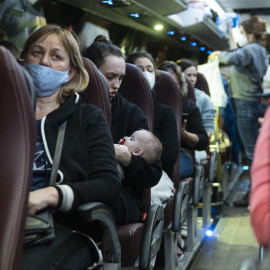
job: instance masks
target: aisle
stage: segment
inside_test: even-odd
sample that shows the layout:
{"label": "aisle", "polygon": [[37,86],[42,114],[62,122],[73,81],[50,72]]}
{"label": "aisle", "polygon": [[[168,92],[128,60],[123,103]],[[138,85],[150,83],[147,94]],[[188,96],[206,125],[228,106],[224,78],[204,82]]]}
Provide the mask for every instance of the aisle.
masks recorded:
{"label": "aisle", "polygon": [[232,206],[224,206],[223,215],[214,231],[213,236],[206,238],[194,261],[189,269],[192,270],[237,270],[241,262],[246,259],[251,258],[257,259],[259,248],[252,231],[250,224],[250,219],[248,211],[246,208],[236,208]]}

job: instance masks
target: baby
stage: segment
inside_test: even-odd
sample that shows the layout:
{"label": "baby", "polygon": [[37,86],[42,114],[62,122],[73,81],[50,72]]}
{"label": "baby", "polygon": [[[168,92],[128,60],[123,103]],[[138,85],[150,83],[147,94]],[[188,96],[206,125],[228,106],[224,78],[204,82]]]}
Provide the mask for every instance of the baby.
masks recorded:
{"label": "baby", "polygon": [[[152,164],[153,163],[160,158],[162,150],[162,146],[159,140],[154,134],[149,131],[143,129],[136,131],[129,137],[125,137],[119,141],[119,144],[115,144],[116,156],[117,159],[117,151],[121,150],[122,147],[125,147],[131,154],[136,156],[140,156],[144,158],[148,164]],[[122,175],[123,176],[122,172],[122,168],[119,168]],[[120,160],[117,161],[122,165]]]}

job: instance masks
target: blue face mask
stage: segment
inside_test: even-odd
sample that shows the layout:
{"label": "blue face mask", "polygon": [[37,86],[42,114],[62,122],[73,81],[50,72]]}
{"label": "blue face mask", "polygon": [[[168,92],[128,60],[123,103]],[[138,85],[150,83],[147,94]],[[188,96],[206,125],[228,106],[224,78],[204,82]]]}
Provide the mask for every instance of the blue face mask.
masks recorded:
{"label": "blue face mask", "polygon": [[65,71],[61,71],[55,70],[46,66],[41,65],[37,65],[25,63],[24,66],[27,71],[28,71],[32,78],[35,86],[36,92],[37,97],[48,97],[52,95],[58,91],[64,83],[68,82],[68,74],[69,70]]}

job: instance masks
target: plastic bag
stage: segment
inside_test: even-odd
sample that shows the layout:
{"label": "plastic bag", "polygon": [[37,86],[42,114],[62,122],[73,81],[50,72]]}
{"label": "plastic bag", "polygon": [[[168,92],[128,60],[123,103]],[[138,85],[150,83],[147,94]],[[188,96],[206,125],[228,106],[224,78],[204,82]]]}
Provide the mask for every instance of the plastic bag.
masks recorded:
{"label": "plastic bag", "polygon": [[210,91],[212,101],[216,107],[226,107],[227,103],[227,95],[224,89],[224,88],[219,67],[219,60],[216,60],[212,61],[208,61],[206,64],[200,65],[197,68],[199,72],[203,73],[208,83]]}

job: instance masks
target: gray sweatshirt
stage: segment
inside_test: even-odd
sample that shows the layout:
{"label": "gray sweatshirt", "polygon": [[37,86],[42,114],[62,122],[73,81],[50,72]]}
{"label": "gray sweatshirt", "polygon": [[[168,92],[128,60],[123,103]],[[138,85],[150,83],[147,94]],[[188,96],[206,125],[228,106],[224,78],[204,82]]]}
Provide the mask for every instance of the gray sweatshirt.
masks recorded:
{"label": "gray sweatshirt", "polygon": [[269,63],[269,59],[267,51],[258,43],[250,43],[241,48],[231,52],[220,52],[219,57],[220,62],[223,63],[233,65],[230,71],[231,86],[232,96],[233,98],[250,99],[248,100],[255,99],[263,92],[263,78],[266,72]]}

